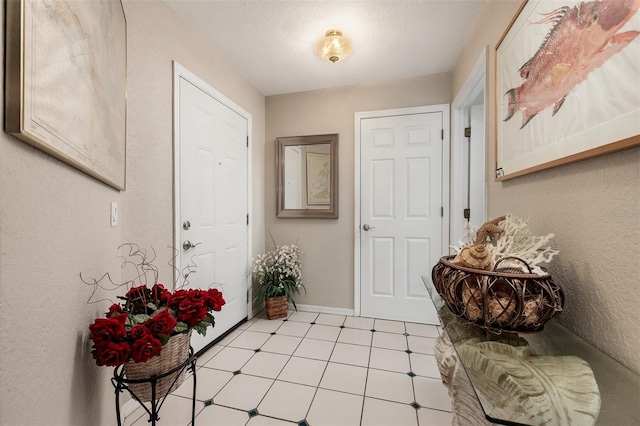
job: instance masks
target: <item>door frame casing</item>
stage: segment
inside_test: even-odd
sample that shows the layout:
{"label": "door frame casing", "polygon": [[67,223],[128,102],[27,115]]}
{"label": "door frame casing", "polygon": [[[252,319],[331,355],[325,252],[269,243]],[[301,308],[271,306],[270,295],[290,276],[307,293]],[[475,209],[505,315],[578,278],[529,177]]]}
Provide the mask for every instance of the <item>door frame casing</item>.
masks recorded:
{"label": "door frame casing", "polygon": [[[177,61],[173,61],[173,67],[173,157],[173,211],[174,233],[173,238],[175,250],[180,250],[180,223],[181,211],[180,194],[181,190],[180,171],[180,121],[178,117],[180,101],[180,79],[182,78],[194,85],[220,103],[247,120],[247,198],[247,213],[252,212],[252,172],[251,168],[252,160],[251,152],[252,142],[252,115],[181,65]],[[249,273],[246,284],[246,291],[248,292],[247,315],[249,319],[252,317],[253,311],[251,303],[252,297],[252,289],[250,275]],[[251,265],[252,247],[252,240],[251,221],[249,221],[247,232],[247,265]],[[175,259],[174,282],[179,282],[181,267],[180,254]]]}
{"label": "door frame casing", "polygon": [[[488,100],[488,86],[487,77],[488,49],[486,45],[479,55],[469,75],[451,105],[451,190],[451,196],[450,235],[462,234],[465,221],[463,217],[464,201],[464,184],[461,171],[465,166],[463,145],[465,141],[464,133],[465,121],[465,109],[469,107],[481,92],[484,91],[485,122],[483,139],[484,149],[485,174],[483,178],[485,195],[483,216],[487,217],[487,198],[486,163],[487,157],[486,146],[488,127],[486,123]],[[449,241],[449,245],[456,245],[458,241]]]}
{"label": "door frame casing", "polygon": [[361,168],[360,162],[361,158],[361,122],[365,119],[440,112],[443,114],[442,177],[442,184],[441,205],[443,209],[441,232],[441,254],[445,254],[448,250],[449,234],[449,174],[450,130],[450,104],[438,104],[434,105],[362,112],[355,113],[355,131],[354,144],[355,148],[354,163],[354,281],[354,316],[360,316],[361,312],[361,276],[360,272],[361,256],[360,244],[361,234],[360,224],[361,210],[361,180],[360,176]]}

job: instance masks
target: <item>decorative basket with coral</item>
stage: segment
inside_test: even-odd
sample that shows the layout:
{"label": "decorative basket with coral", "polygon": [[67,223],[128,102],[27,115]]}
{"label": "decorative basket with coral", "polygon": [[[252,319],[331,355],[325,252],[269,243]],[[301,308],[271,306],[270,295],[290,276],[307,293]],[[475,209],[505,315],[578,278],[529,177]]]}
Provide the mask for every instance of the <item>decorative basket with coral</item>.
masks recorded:
{"label": "decorative basket with coral", "polygon": [[557,252],[547,245],[553,234],[542,237],[532,237],[523,220],[508,214],[488,222],[477,230],[468,232],[467,243],[461,243],[457,255],[442,257],[432,270],[432,279],[436,289],[451,312],[493,333],[510,332],[532,332],[541,330],[546,322],[562,311],[565,298],[563,290],[539,264],[550,261]]}

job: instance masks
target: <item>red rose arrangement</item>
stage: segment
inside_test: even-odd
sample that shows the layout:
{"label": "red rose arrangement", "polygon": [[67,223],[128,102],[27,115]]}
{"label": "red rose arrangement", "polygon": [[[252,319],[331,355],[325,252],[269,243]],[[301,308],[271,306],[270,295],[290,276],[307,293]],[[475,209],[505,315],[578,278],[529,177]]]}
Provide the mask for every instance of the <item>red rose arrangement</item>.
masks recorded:
{"label": "red rose arrangement", "polygon": [[89,327],[93,344],[92,354],[98,366],[117,366],[132,360],[137,363],[145,362],[159,354],[171,336],[187,332],[192,329],[205,336],[208,326],[215,326],[212,311],[220,311],[225,303],[222,293],[216,289],[201,290],[197,289],[180,289],[173,292],[168,291],[162,284],[156,283],[150,288],[144,285],[131,288],[124,297],[117,297],[124,301],[119,304],[113,304],[103,318],[98,318]]}

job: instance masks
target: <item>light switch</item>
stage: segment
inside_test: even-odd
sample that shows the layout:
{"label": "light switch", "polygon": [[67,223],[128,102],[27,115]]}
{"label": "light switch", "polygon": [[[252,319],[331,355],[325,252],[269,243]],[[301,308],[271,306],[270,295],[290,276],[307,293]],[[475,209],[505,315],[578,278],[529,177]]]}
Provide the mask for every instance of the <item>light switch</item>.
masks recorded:
{"label": "light switch", "polygon": [[114,227],[118,225],[118,206],[117,202],[111,202],[111,210],[110,219],[111,227]]}

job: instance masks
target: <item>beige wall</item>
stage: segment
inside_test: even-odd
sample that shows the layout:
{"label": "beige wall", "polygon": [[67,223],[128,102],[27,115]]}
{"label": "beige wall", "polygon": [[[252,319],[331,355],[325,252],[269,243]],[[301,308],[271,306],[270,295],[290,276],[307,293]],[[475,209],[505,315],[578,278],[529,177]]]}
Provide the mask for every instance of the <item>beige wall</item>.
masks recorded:
{"label": "beige wall", "polygon": [[[166,264],[166,247],[173,244],[172,202],[172,60],[176,60],[250,113],[253,119],[253,224],[254,252],[262,251],[264,244],[264,97],[233,70],[228,63],[185,26],[163,3],[124,0],[128,29],[127,191],[121,193],[4,133],[0,134],[0,367],[0,425],[115,425],[114,394],[109,380],[112,368],[96,367],[91,357],[87,326],[106,310],[106,304],[86,305],[91,291],[80,283],[79,272],[96,275],[109,270],[118,277],[117,246],[126,241],[157,248],[161,278],[170,282],[172,272]],[[118,201],[120,209],[119,227],[109,227],[110,201]]]}
{"label": "beige wall", "polygon": [[[491,174],[495,164],[495,100],[491,95],[487,109],[488,115],[487,132],[488,208],[490,218],[509,212],[529,219],[532,232],[541,235],[552,232],[556,235],[552,243],[561,253],[552,263],[550,270],[555,279],[566,291],[566,307],[559,319],[579,335],[636,372],[640,373],[640,324],[637,320],[640,303],[638,280],[640,271],[640,148],[634,148],[566,165],[501,182],[495,182]],[[484,5],[470,37],[452,74],[453,98],[459,92],[483,46],[489,45],[489,52],[487,88],[490,94],[494,94],[494,50],[496,44],[520,6],[520,1],[488,0]]]}
{"label": "beige wall", "polygon": [[[308,293],[295,298],[296,302],[314,306],[353,309],[354,305],[354,264],[354,114],[358,112],[449,103],[450,79],[448,73],[375,84],[361,85],[266,97],[266,156],[265,193],[266,227],[280,245],[297,242],[303,251],[303,279]],[[339,133],[339,219],[276,219],[276,200],[275,141],[276,137],[322,134]]]}

